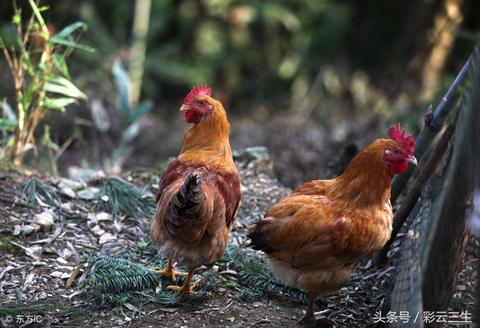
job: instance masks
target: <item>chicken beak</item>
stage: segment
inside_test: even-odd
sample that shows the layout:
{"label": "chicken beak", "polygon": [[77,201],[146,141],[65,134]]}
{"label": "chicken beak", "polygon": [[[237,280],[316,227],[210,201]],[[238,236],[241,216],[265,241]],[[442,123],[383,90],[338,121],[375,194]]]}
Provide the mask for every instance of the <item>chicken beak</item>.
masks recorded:
{"label": "chicken beak", "polygon": [[415,156],[411,155],[407,157],[407,162],[408,162],[414,165],[417,165],[417,158],[416,160]]}
{"label": "chicken beak", "polygon": [[184,104],[182,104],[182,106],[180,108],[180,112],[186,112],[191,109],[190,108],[188,105]]}

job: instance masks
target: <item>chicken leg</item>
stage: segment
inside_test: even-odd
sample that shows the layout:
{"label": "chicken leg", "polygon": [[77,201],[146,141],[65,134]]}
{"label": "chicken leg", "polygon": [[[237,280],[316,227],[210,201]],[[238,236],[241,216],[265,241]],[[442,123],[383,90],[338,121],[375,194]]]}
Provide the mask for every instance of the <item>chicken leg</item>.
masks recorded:
{"label": "chicken leg", "polygon": [[176,271],[174,268],[173,261],[174,260],[170,258],[168,261],[166,269],[157,269],[151,270],[161,275],[170,276],[171,280],[171,281],[175,282],[177,276],[186,276],[187,274],[188,273]]}
{"label": "chicken leg", "polygon": [[315,321],[314,306],[314,301],[316,296],[312,294],[308,294],[307,299],[307,307],[306,311],[304,315],[299,321],[299,323],[311,323]]}
{"label": "chicken leg", "polygon": [[167,289],[173,290],[180,294],[192,294],[194,289],[197,287],[202,279],[201,278],[197,280],[192,284],[192,277],[194,273],[195,270],[189,270],[184,283],[183,286],[179,286],[171,285],[167,286]]}

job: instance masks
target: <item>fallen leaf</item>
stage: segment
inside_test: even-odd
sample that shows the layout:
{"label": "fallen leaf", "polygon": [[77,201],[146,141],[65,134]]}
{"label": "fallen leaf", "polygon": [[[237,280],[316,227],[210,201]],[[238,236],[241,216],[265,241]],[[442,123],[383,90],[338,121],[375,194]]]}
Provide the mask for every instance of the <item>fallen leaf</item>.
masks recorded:
{"label": "fallen leaf", "polygon": [[80,266],[76,266],[74,270],[71,273],[65,285],[65,288],[70,288],[73,283],[73,282],[77,276],[80,271]]}
{"label": "fallen leaf", "polygon": [[50,276],[57,278],[61,278],[61,277],[64,273],[59,271],[55,271],[51,273],[50,272]]}
{"label": "fallen leaf", "polygon": [[113,234],[107,232],[100,237],[99,242],[102,245],[108,242],[116,239],[116,237],[112,235]]}
{"label": "fallen leaf", "polygon": [[20,235],[20,234],[22,230],[22,229],[21,225],[15,225],[14,227],[13,236],[17,236]]}

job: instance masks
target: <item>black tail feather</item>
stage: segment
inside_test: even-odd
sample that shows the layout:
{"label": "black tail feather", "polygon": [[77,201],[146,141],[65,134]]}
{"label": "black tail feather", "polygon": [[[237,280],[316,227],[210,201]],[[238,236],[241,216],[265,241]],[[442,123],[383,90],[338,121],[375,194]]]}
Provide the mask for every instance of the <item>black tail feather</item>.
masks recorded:
{"label": "black tail feather", "polygon": [[173,197],[167,214],[166,227],[170,233],[174,233],[174,229],[180,225],[180,216],[194,215],[195,211],[203,196],[202,185],[202,176],[196,172],[192,172],[187,175],[182,186],[175,196]]}

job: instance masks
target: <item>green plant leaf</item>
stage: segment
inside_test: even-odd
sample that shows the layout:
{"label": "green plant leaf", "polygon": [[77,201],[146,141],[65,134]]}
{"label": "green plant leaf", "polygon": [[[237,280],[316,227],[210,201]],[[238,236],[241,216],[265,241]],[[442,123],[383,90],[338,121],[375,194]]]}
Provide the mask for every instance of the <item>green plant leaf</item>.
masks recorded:
{"label": "green plant leaf", "polygon": [[84,23],[79,21],[69,25],[64,28],[58,33],[51,37],[54,38],[61,39],[65,39],[70,36],[77,30],[81,29],[82,30],[86,30],[88,26]]}
{"label": "green plant leaf", "polygon": [[75,42],[71,40],[64,39],[54,36],[48,40],[50,43],[55,44],[62,45],[67,47],[74,48],[82,50],[89,52],[95,52],[95,49],[81,44]]}
{"label": "green plant leaf", "polygon": [[48,79],[45,85],[45,91],[60,94],[74,98],[81,99],[87,99],[88,97],[81,91],[71,82],[67,79],[58,75],[57,77],[51,78]]}
{"label": "green plant leaf", "polygon": [[46,98],[44,102],[44,106],[47,108],[60,110],[61,112],[65,111],[65,107],[71,104],[76,103],[76,99],[72,98],[56,98],[52,99],[50,98]]}
{"label": "green plant leaf", "polygon": [[12,18],[12,22],[16,25],[20,25],[21,23],[21,15],[19,13],[15,13],[13,17]]}
{"label": "green plant leaf", "polygon": [[265,17],[268,20],[280,23],[284,25],[288,30],[293,32],[297,31],[301,28],[302,24],[299,17],[286,8],[276,4],[272,3],[264,3],[262,7],[261,6],[262,13]]}
{"label": "green plant leaf", "polygon": [[53,55],[55,65],[57,68],[65,77],[70,79],[70,77],[67,64],[66,65],[65,57],[62,55],[55,53]]}
{"label": "green plant leaf", "polygon": [[2,108],[3,115],[2,115],[4,119],[5,119],[17,122],[17,116],[14,110],[8,103],[6,100],[2,100],[1,102],[0,100],[0,108]]}
{"label": "green plant leaf", "polygon": [[16,120],[2,119],[0,117],[0,130],[5,131],[13,131],[17,124],[17,122]]}
{"label": "green plant leaf", "polygon": [[129,96],[130,82],[128,73],[118,57],[114,62],[112,66],[112,73],[114,77],[114,80],[120,102],[120,111],[124,119],[128,122],[130,117],[130,94]]}
{"label": "green plant leaf", "polygon": [[153,105],[151,101],[147,100],[139,104],[131,114],[129,118],[129,123],[134,123],[141,119],[141,118],[151,110],[152,106]]}
{"label": "green plant leaf", "polygon": [[37,20],[40,25],[44,39],[47,40],[48,40],[50,36],[47,25],[46,24],[41,14],[41,13],[34,0],[29,0],[30,5]]}
{"label": "green plant leaf", "polygon": [[50,127],[49,125],[45,125],[44,130],[43,139],[42,137],[42,142],[46,147],[56,151],[60,148],[56,143],[52,141],[50,134]]}

